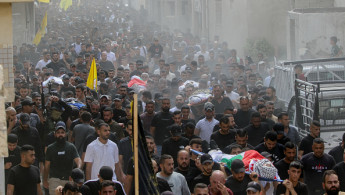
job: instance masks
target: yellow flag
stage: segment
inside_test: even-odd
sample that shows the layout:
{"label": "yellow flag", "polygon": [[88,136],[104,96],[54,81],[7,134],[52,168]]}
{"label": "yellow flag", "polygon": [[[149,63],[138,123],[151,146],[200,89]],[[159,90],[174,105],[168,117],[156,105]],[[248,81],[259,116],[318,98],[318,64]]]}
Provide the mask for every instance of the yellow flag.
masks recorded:
{"label": "yellow flag", "polygon": [[62,9],[64,9],[66,11],[71,5],[72,7],[72,0],[61,0],[60,3],[59,7]]}
{"label": "yellow flag", "polygon": [[88,77],[87,83],[87,87],[89,87],[89,88],[97,91],[97,71],[95,59],[94,57],[93,59],[90,70]]}
{"label": "yellow flag", "polygon": [[50,0],[38,0],[38,2],[46,3],[50,3]]}
{"label": "yellow flag", "polygon": [[33,41],[33,44],[38,45],[40,43],[42,36],[43,38],[46,33],[47,19],[47,13],[46,11],[45,15],[42,20],[40,28],[37,32],[35,37]]}

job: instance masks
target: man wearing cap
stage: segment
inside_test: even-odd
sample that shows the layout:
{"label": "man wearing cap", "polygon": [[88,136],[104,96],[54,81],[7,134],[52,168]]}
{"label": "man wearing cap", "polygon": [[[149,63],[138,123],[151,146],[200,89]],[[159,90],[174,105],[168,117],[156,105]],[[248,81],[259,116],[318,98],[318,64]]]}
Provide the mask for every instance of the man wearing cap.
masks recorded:
{"label": "man wearing cap", "polygon": [[257,151],[260,153],[265,151],[271,154],[274,162],[275,163],[284,158],[284,146],[278,143],[277,142],[277,133],[273,131],[269,131],[265,133],[264,142],[256,146],[255,149]]}
{"label": "man wearing cap", "polygon": [[32,113],[33,111],[33,106],[36,104],[30,100],[32,99],[25,99],[21,102],[22,108],[22,113],[16,115],[19,120],[21,114],[23,113],[27,113],[30,117],[30,126],[35,127],[37,130],[40,126],[40,119],[38,115],[34,113]]}
{"label": "man wearing cap", "polygon": [[247,195],[260,195],[261,189],[262,189],[261,185],[257,182],[255,181],[251,181],[253,182],[248,183],[247,190],[246,188]]}
{"label": "man wearing cap", "polygon": [[32,164],[38,167],[40,161],[40,166],[43,172],[43,167],[44,157],[42,147],[42,142],[41,142],[39,134],[36,128],[31,126],[30,123],[31,120],[29,115],[26,113],[21,113],[20,117],[19,118],[19,126],[18,126],[13,129],[11,133],[16,134],[18,137],[18,146],[22,146],[27,144],[31,145],[35,148],[35,152],[36,160],[34,164]]}
{"label": "man wearing cap", "polygon": [[[181,136],[183,131],[181,127],[182,126],[176,125],[178,124],[174,124],[167,128],[170,130],[171,137],[164,140],[163,144],[162,145],[162,154],[168,154],[172,156],[175,163],[177,159],[177,155],[178,151],[182,149],[189,144],[189,140],[186,138]],[[177,162],[175,166],[176,168],[177,164]]]}
{"label": "man wearing cap", "polygon": [[[77,168],[81,168],[82,162],[78,154],[76,147],[71,143],[66,141],[66,126],[59,122],[57,126],[56,126],[54,135],[56,140],[53,144],[49,145],[46,151],[45,167],[44,172],[43,183],[45,188],[48,189],[50,194],[54,194],[56,187],[60,185],[63,186],[67,183],[72,171],[73,167],[73,161],[77,166]],[[49,174],[49,179],[47,178]]]}
{"label": "man wearing cap", "polygon": [[226,177],[224,173],[221,171],[217,170],[213,172],[212,173],[210,178],[210,182],[209,189],[210,194],[215,195],[233,195],[233,192],[228,188],[224,185],[226,181]]}
{"label": "man wearing cap", "polygon": [[189,191],[187,182],[183,175],[174,171],[174,162],[172,156],[164,154],[163,154],[160,159],[159,165],[161,169],[161,171],[156,174],[156,176],[166,180],[169,184],[173,193],[173,194],[184,195],[190,195],[190,191]]}
{"label": "man wearing cap", "polygon": [[102,166],[99,170],[97,179],[89,180],[85,182],[83,186],[86,186],[80,190],[83,195],[94,195],[99,194],[99,190],[100,191],[102,186],[100,185],[106,180],[108,180],[114,182],[116,190],[117,190],[116,195],[124,195],[125,193],[124,189],[121,183],[117,181],[113,180],[113,171],[111,167],[107,166]]}
{"label": "man wearing cap", "polygon": [[119,121],[119,119],[126,116],[126,112],[123,110],[123,106],[124,98],[122,95],[118,94],[116,94],[113,99],[114,103],[113,115],[113,119],[117,122]]}
{"label": "man wearing cap", "polygon": [[194,178],[191,187],[190,185],[190,189],[194,189],[194,186],[198,183],[203,183],[207,185],[211,184],[210,183],[210,177],[212,173],[213,169],[212,169],[214,164],[215,164],[211,155],[210,155],[206,153],[199,157],[198,157],[197,161],[200,161],[200,164],[201,174],[200,174]]}
{"label": "man wearing cap", "polygon": [[70,84],[70,77],[66,74],[65,74],[62,79],[63,83],[63,86],[62,84],[60,90],[60,94],[63,98],[64,96],[64,94],[62,94],[68,91],[74,92],[73,93],[75,96],[75,87]]}
{"label": "man wearing cap", "polygon": [[214,105],[210,102],[206,102],[204,106],[204,108],[205,118],[201,119],[196,125],[196,127],[194,133],[194,134],[198,136],[202,139],[208,141],[206,142],[210,143],[210,138],[213,132],[213,130],[214,126],[218,124],[220,122],[214,118],[215,110],[215,109]]}
{"label": "man wearing cap", "polygon": [[258,182],[258,178],[255,172],[252,172],[250,175],[246,174],[245,173],[245,166],[242,160],[238,159],[236,159],[232,161],[230,170],[232,174],[227,180],[225,184],[225,186],[231,189],[234,194],[235,195],[245,195],[246,193],[247,186],[249,182],[254,181]]}

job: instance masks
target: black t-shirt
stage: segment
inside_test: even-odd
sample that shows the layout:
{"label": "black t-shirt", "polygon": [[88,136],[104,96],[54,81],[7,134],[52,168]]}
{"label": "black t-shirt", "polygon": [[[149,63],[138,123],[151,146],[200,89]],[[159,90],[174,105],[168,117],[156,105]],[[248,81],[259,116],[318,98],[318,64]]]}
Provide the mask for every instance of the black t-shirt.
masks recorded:
{"label": "black t-shirt", "polygon": [[126,117],[126,115],[127,115],[125,111],[121,109],[116,109],[116,107],[113,111],[113,118],[116,122],[120,122],[119,121],[122,117]]}
{"label": "black t-shirt", "polygon": [[300,144],[299,150],[302,150],[303,151],[303,155],[307,154],[311,152],[313,152],[312,149],[313,140],[316,138],[312,137],[309,133],[307,136],[303,138]]}
{"label": "black t-shirt", "polygon": [[255,147],[256,146],[260,144],[263,140],[266,132],[270,130],[269,129],[267,123],[265,123],[261,122],[261,125],[257,128],[256,128],[251,124],[246,127],[245,128],[248,134],[248,139],[247,143]]}
{"label": "black t-shirt", "polygon": [[273,149],[269,150],[267,148],[264,143],[263,143],[259,144],[259,145],[255,147],[255,150],[259,152],[260,153],[265,151],[271,154],[272,156],[272,158],[274,162],[275,163],[284,158],[285,157],[284,152],[284,146],[278,143],[276,145]]}
{"label": "black t-shirt", "polygon": [[341,191],[345,191],[345,164],[344,162],[340,162],[336,164],[333,168],[333,170],[337,173],[340,184],[340,189]]}
{"label": "black t-shirt", "polygon": [[169,132],[167,128],[168,127],[174,123],[173,118],[172,120],[173,114],[170,112],[158,112],[154,117],[152,120],[151,126],[154,127],[155,127],[155,133],[154,137],[156,145],[162,145],[163,141],[169,137],[170,137]]}
{"label": "black t-shirt", "polygon": [[107,60],[105,61],[100,61],[99,63],[102,70],[108,71],[112,69],[113,70],[114,70],[114,66],[112,62]]}
{"label": "black t-shirt", "polygon": [[234,108],[233,107],[233,105],[230,99],[228,98],[230,97],[225,97],[227,96],[223,97],[222,101],[220,103],[216,100],[214,98],[211,102],[215,107],[215,113],[224,113],[225,108],[230,107]]}
{"label": "black t-shirt", "polygon": [[245,175],[243,180],[241,181],[236,180],[233,176],[230,176],[227,180],[225,184],[226,187],[232,190],[233,194],[236,195],[246,195],[247,193],[246,191],[248,183],[252,181],[248,175]]}
{"label": "black t-shirt", "polygon": [[340,145],[335,147],[331,150],[330,150],[328,154],[332,156],[335,160],[336,163],[343,162],[343,160],[344,148]]}
{"label": "black t-shirt", "polygon": [[60,71],[60,68],[66,68],[65,64],[64,64],[59,61],[55,63],[56,62],[51,61],[50,63],[45,66],[48,68],[52,68],[53,70],[53,72],[54,76],[58,76]]}
{"label": "black t-shirt", "polygon": [[230,129],[229,133],[225,135],[221,134],[220,131],[217,131],[212,134],[210,139],[215,141],[218,146],[219,149],[223,151],[225,147],[235,142],[235,138],[236,132],[234,130]]}
{"label": "black t-shirt", "polygon": [[279,160],[277,163],[274,164],[274,165],[277,169],[278,170],[278,174],[281,180],[284,180],[289,178],[288,172],[289,168],[289,166],[290,164],[285,162],[284,159]]}
{"label": "black t-shirt", "polygon": [[156,45],[152,44],[149,49],[148,51],[151,53],[151,58],[156,57],[154,56],[158,57],[161,57],[161,53],[163,52],[163,48],[160,44]]}
{"label": "black t-shirt", "polygon": [[120,141],[118,145],[119,151],[119,155],[122,155],[123,157],[122,167],[125,174],[127,173],[127,165],[129,161],[129,160],[133,155],[131,139],[128,137],[126,137],[121,140]]}
{"label": "black t-shirt", "polygon": [[210,183],[210,175],[208,176],[205,175],[201,173],[202,174],[200,174],[196,177],[194,179],[191,186],[190,185],[190,190],[193,191],[194,191],[194,189],[195,185],[199,183],[203,183],[207,185],[211,184]]}
{"label": "black t-shirt", "polygon": [[74,159],[79,157],[76,147],[72,144],[66,141],[65,144],[60,144],[56,142],[48,146],[46,153],[46,161],[50,161],[50,166],[49,177],[52,178],[58,178],[62,180],[68,180],[73,168]]}
{"label": "black t-shirt", "polygon": [[[99,194],[99,190],[101,189],[101,184],[99,180],[90,180],[84,183],[84,185],[88,187],[83,189],[86,190],[81,193],[84,195],[94,195]],[[116,193],[116,195],[124,195],[125,193],[122,185],[117,182],[112,181],[115,183]]]}
{"label": "black t-shirt", "polygon": [[308,192],[313,192],[317,190],[321,190],[321,192],[323,192],[322,183],[322,177],[325,171],[328,170],[332,169],[335,164],[335,162],[332,156],[325,154],[320,158],[315,157],[313,152],[307,154],[302,157],[301,161],[303,165],[304,169],[304,176],[305,180],[304,180],[308,187]]}
{"label": "black t-shirt", "polygon": [[[162,149],[161,154],[168,154],[172,156],[174,160],[174,162],[176,162],[177,156],[178,151],[182,149],[189,144],[189,140],[187,138],[183,137],[182,137],[177,141],[175,141],[171,138],[165,139],[162,145]],[[177,165],[177,163],[175,163],[175,168]]]}
{"label": "black t-shirt", "polygon": [[[294,189],[298,195],[308,195],[307,185],[303,183],[299,182],[298,182],[296,186],[295,185]],[[283,184],[279,184],[277,187],[276,194],[279,195],[283,194],[285,195],[286,189],[286,188]],[[290,192],[289,194],[291,194]]]}
{"label": "black t-shirt", "polygon": [[239,128],[243,128],[249,125],[250,123],[251,114],[255,111],[251,109],[248,111],[244,111],[241,109],[240,108],[234,116],[234,119],[236,124],[238,127]]}
{"label": "black t-shirt", "polygon": [[12,165],[9,169],[5,169],[5,189],[7,189],[7,182],[10,169],[15,166],[19,164],[20,164],[21,160],[20,151],[20,147],[18,146],[12,151],[8,150],[8,157],[5,157],[4,160],[4,164],[9,163],[9,162],[13,164]]}
{"label": "black t-shirt", "polygon": [[31,165],[30,167],[22,167],[21,165],[17,165],[11,169],[9,173],[8,184],[14,185],[14,194],[19,195],[25,194],[26,195],[36,195],[37,193],[37,184],[41,184],[39,183],[41,182],[39,169],[36,167]]}

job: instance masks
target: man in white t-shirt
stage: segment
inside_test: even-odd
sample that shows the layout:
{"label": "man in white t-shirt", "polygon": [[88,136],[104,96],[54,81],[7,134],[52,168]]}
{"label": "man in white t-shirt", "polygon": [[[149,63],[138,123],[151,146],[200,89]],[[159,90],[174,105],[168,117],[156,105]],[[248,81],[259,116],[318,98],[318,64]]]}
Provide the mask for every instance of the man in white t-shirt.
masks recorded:
{"label": "man in white t-shirt", "polygon": [[39,61],[38,62],[35,68],[37,69],[38,68],[42,71],[43,66],[44,67],[51,62],[50,57],[50,56],[49,52],[44,52],[43,55],[43,59]]}
{"label": "man in white t-shirt", "polygon": [[97,179],[99,171],[102,166],[107,166],[111,167],[114,171],[113,179],[120,181],[122,184],[124,181],[124,175],[121,167],[121,163],[119,161],[119,153],[117,145],[109,139],[110,129],[109,125],[105,123],[98,124],[97,131],[99,137],[88,145],[86,151],[84,161],[86,164],[86,180]]}
{"label": "man in white t-shirt", "polygon": [[111,46],[112,45],[108,44],[106,46],[107,60],[112,62],[114,65],[116,62],[116,58],[115,53],[111,51]]}

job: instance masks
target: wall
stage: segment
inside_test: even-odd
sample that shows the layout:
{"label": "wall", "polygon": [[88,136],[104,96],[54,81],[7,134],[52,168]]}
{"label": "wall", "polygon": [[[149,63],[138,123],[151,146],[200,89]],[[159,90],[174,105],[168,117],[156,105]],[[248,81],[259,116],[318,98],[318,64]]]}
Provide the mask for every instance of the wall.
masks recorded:
{"label": "wall", "polygon": [[344,42],[345,38],[345,8],[339,9],[333,8],[329,9],[325,9],[313,10],[309,12],[305,13],[299,12],[297,11],[288,13],[291,19],[295,19],[295,27],[291,27],[290,30],[295,33],[295,39],[289,38],[290,34],[287,35],[290,43],[296,44],[295,51],[290,52],[291,48],[291,44],[288,45],[288,57],[293,57],[294,54],[297,57],[294,59],[302,59],[301,55],[308,49],[309,53],[312,53],[311,57],[305,57],[308,58],[316,58],[329,57],[331,49],[330,40],[330,36],[337,36],[339,40],[338,45],[344,48],[345,46]]}
{"label": "wall", "polygon": [[36,33],[35,30],[34,7],[34,3],[32,2],[28,2],[30,3],[14,3],[12,4],[13,28],[14,45],[18,45],[18,49],[22,43],[31,43]]}

